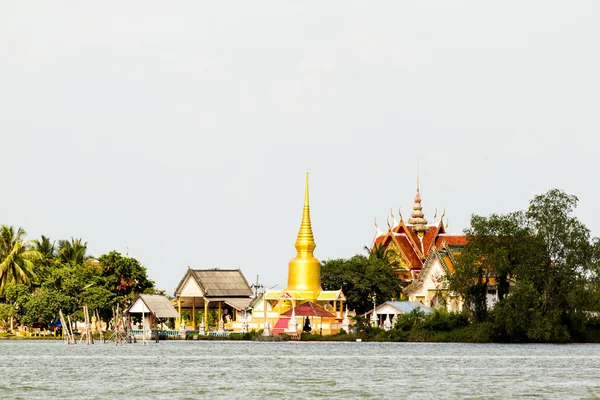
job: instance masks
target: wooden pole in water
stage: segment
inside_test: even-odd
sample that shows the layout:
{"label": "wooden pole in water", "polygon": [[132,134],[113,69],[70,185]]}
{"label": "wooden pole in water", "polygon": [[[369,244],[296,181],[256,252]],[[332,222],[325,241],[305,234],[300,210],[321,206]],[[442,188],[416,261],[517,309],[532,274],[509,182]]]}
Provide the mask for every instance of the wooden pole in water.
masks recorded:
{"label": "wooden pole in water", "polygon": [[96,322],[96,328],[99,334],[99,340],[102,342],[100,343],[104,343],[104,336],[102,332],[101,326],[101,322],[99,314],[98,309],[95,310]]}
{"label": "wooden pole in water", "polygon": [[72,327],[72,322],[70,316],[70,315],[67,316],[68,320],[68,330],[70,334],[70,343],[72,344],[76,344]]}
{"label": "wooden pole in water", "polygon": [[64,337],[67,344],[72,344],[72,333],[70,333],[69,328],[65,320],[64,315],[61,310],[59,310],[59,314],[61,322],[63,335],[63,339]]}
{"label": "wooden pole in water", "polygon": [[85,343],[88,345],[93,344],[93,340],[91,326],[88,307],[87,305],[84,305],[83,308],[85,331],[83,335],[81,336],[81,340],[79,341],[83,342],[84,336],[85,334]]}

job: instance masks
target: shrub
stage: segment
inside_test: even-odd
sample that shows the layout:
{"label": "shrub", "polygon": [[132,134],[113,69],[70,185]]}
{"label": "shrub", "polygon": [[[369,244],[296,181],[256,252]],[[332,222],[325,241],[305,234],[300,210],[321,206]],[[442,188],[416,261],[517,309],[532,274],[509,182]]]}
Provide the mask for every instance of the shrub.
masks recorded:
{"label": "shrub", "polygon": [[447,332],[468,326],[469,323],[467,315],[463,313],[449,312],[443,309],[436,309],[433,314],[425,316],[421,324],[423,329],[430,332]]}

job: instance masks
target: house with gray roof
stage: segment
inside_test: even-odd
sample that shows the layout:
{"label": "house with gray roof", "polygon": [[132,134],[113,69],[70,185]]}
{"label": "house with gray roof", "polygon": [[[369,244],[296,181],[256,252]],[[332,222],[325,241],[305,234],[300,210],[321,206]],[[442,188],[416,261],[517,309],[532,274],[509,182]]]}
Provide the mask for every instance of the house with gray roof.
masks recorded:
{"label": "house with gray roof", "polygon": [[[177,320],[176,329],[181,329],[181,323],[193,330],[197,329],[200,321],[196,321],[196,310],[204,310],[203,319],[205,329],[219,329],[224,330],[231,328],[233,321],[237,321],[237,313],[247,311],[251,304],[253,292],[249,284],[240,269],[196,269],[188,268],[188,269],[175,290],[176,302],[179,313],[183,310],[189,310],[191,318],[187,321]],[[210,310],[217,310],[218,322],[216,326],[209,327],[208,315]]]}

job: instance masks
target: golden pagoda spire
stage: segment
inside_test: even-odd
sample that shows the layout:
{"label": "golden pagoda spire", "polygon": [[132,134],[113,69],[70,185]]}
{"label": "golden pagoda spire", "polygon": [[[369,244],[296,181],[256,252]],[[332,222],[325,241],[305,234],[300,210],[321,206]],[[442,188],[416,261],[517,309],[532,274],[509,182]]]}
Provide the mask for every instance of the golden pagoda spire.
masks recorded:
{"label": "golden pagoda spire", "polygon": [[309,191],[308,171],[306,171],[306,178],[304,203],[302,219],[295,246],[298,255],[290,261],[288,271],[288,281],[287,290],[311,291],[316,292],[321,291],[320,268],[320,262],[314,257],[313,252],[316,246],[312,230],[310,216]]}
{"label": "golden pagoda spire", "polygon": [[424,237],[423,236],[429,229],[427,225],[428,221],[424,218],[424,214],[422,210],[420,193],[419,188],[419,163],[417,158],[417,173],[416,188],[416,192],[414,200],[413,211],[411,214],[411,219],[407,222],[412,225],[413,225],[412,230],[417,233],[420,238]]}
{"label": "golden pagoda spire", "polygon": [[309,174],[306,170],[306,176],[305,191],[303,212],[301,224],[295,246],[299,254],[302,252],[312,255],[314,250],[316,246],[312,230],[310,216],[309,191],[309,180],[308,182]]}

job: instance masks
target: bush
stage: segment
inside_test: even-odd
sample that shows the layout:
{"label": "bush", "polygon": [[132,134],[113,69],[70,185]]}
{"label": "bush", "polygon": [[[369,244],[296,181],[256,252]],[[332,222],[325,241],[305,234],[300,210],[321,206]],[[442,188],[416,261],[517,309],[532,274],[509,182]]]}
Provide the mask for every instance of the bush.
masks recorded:
{"label": "bush", "polygon": [[447,332],[468,326],[469,322],[467,315],[463,313],[449,312],[443,309],[436,309],[433,314],[427,315],[423,320],[421,325],[424,330],[431,332]]}
{"label": "bush", "polygon": [[248,331],[250,332],[242,333],[231,333],[227,338],[227,339],[232,340],[244,340],[249,341],[253,340],[259,335],[259,331]]}
{"label": "bush", "polygon": [[404,332],[407,332],[419,327],[422,323],[426,316],[422,310],[416,308],[409,313],[405,314],[401,314],[397,316],[397,321],[394,328]]}
{"label": "bush", "polygon": [[11,325],[10,324],[10,319],[13,314],[14,310],[14,308],[7,304],[0,304],[0,326],[6,328]]}

